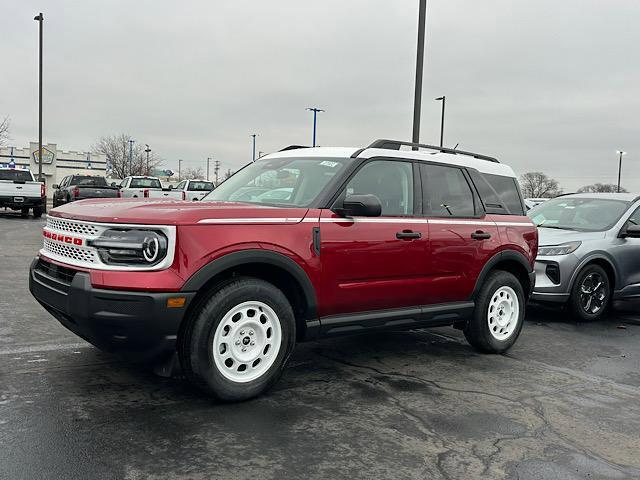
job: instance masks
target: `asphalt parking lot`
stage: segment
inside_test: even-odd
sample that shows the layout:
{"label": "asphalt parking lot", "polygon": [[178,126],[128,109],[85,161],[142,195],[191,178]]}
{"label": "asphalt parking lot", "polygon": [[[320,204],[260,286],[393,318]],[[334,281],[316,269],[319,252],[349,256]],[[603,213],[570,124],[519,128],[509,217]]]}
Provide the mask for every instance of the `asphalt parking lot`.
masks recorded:
{"label": "asphalt parking lot", "polygon": [[135,479],[158,478],[199,479],[221,478],[244,479],[415,479],[499,478],[536,479],[620,479],[640,477],[640,303],[619,305],[605,322],[577,325],[561,311],[530,309],[520,340],[506,356],[475,354],[457,330],[443,329],[356,336],[299,345],[281,382],[265,396],[247,403],[222,405],[208,400],[180,379],[166,379],[102,353],[64,329],[38,305],[28,292],[28,265],[41,244],[42,221],[0,214],[0,479]]}

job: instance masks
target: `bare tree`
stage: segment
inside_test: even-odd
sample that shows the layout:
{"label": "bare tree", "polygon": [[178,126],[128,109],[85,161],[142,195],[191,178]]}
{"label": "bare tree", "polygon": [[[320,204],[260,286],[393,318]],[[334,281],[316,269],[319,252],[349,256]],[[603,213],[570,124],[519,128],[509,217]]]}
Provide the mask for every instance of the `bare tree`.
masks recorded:
{"label": "bare tree", "polygon": [[7,115],[0,123],[0,146],[4,145],[9,138],[9,134],[10,120],[8,116]]}
{"label": "bare tree", "polygon": [[107,169],[109,175],[119,178],[123,178],[130,175],[149,175],[163,162],[153,151],[149,153],[148,161],[144,146],[140,143],[134,143],[131,152],[131,162],[129,157],[130,149],[129,141],[133,138],[127,134],[114,135],[101,137],[93,146],[93,150],[106,156],[108,165]]}
{"label": "bare tree", "polygon": [[[616,184],[609,184],[595,183],[595,184],[584,186],[577,190],[578,193],[614,193],[618,191],[618,188]],[[619,192],[627,193],[628,191],[621,187]]]}
{"label": "bare tree", "polygon": [[204,177],[203,167],[198,167],[196,168],[189,168],[185,169],[181,175],[181,179],[185,180],[194,179],[203,179]]}
{"label": "bare tree", "polygon": [[519,181],[522,192],[525,198],[552,198],[562,193],[557,181],[549,177],[545,174],[541,172],[527,172],[520,177]]}
{"label": "bare tree", "polygon": [[225,172],[223,180],[226,180],[231,177],[234,173],[231,169],[229,169]]}

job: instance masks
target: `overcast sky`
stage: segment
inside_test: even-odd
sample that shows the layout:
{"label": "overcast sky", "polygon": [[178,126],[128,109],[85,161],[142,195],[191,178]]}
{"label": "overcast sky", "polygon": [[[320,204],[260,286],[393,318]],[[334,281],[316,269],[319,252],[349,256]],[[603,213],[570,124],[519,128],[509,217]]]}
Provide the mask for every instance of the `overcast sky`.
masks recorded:
{"label": "overcast sky", "polygon": [[[328,146],[363,146],[380,137],[411,139],[418,0],[368,0],[156,1],[62,1],[0,0],[0,116],[11,116],[11,145],[24,146],[37,138],[37,24],[31,19],[41,10],[45,15],[44,140],[67,150],[86,150],[102,135],[129,133],[140,143],[149,143],[171,169],[183,158],[183,167],[205,166],[208,155],[221,160],[223,170],[237,168],[251,159],[251,133],[258,133],[258,150],[269,152],[290,144],[311,144],[312,114],[304,109],[313,105],[327,110],[318,117],[318,144]],[[496,156],[520,173],[538,169],[558,179],[566,191],[595,182],[617,182],[617,148],[629,151],[623,163],[623,186],[640,192],[640,1],[636,0],[429,0],[428,7],[421,141],[438,143],[440,104],[432,98],[447,95],[445,144]]]}

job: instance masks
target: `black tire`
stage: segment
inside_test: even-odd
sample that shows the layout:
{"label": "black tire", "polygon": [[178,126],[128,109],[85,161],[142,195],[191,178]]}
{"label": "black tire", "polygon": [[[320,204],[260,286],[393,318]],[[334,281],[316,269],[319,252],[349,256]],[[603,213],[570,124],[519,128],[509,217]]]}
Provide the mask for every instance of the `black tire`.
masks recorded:
{"label": "black tire", "polygon": [[[610,280],[605,270],[600,266],[596,264],[589,264],[582,269],[577,276],[571,291],[569,302],[570,309],[575,319],[582,322],[590,322],[600,320],[606,312],[611,301],[612,296]],[[591,284],[594,279],[600,279],[603,283],[591,294],[582,293],[583,285],[587,291],[591,288],[598,286]],[[591,298],[590,303],[587,298]]]}
{"label": "black tire", "polygon": [[21,217],[26,218],[28,217],[29,213],[29,208],[27,207],[22,207],[20,213],[21,211]]}
{"label": "black tire", "polygon": [[[223,401],[241,401],[256,397],[270,388],[278,381],[294,347],[296,335],[295,319],[290,303],[282,292],[272,284],[259,279],[247,277],[238,277],[214,288],[197,304],[180,333],[178,340],[178,352],[181,365],[188,380],[214,397]],[[272,364],[258,377],[247,382],[234,381],[226,376],[240,371],[222,366],[227,374],[224,374],[214,359],[214,343],[217,329],[222,323],[229,312],[244,302],[260,302],[270,308],[278,317],[274,320],[279,322],[281,339],[279,349]],[[230,348],[235,351],[238,340],[232,340],[240,333],[232,331],[228,334]],[[262,321],[262,314],[256,310],[253,314]],[[233,357],[236,362],[233,366],[243,364]],[[247,318],[254,318],[248,310]],[[256,351],[262,351],[259,343]],[[256,342],[260,336],[256,333]]]}
{"label": "black tire", "polygon": [[[524,321],[525,311],[525,297],[523,287],[514,275],[505,271],[495,270],[488,275],[477,296],[475,309],[471,319],[467,323],[463,331],[466,339],[476,350],[486,353],[503,353],[513,346],[519,335]],[[496,316],[500,312],[504,312],[505,308],[516,303],[518,308],[517,315],[514,310],[514,316],[504,327],[497,323]],[[496,313],[490,315],[490,307],[492,303]],[[506,296],[503,301],[499,294],[503,292]],[[494,299],[494,295],[501,289],[502,290]],[[516,298],[513,298],[512,291]]]}
{"label": "black tire", "polygon": [[34,207],[33,208],[33,217],[35,218],[39,218],[42,216],[43,212],[43,207],[41,206],[36,206]]}

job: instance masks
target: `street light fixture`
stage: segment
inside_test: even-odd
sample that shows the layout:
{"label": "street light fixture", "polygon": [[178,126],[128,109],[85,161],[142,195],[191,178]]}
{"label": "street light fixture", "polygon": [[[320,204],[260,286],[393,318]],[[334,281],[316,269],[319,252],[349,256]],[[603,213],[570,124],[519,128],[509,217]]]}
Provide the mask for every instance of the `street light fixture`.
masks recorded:
{"label": "street light fixture", "polygon": [[149,157],[151,150],[149,144],[145,144],[146,148],[144,151],[146,152],[146,174],[149,175],[152,173],[149,170]]}
{"label": "street light fixture", "polygon": [[42,146],[42,97],[43,59],[43,24],[44,18],[42,12],[33,19],[39,23],[39,112],[38,131],[39,129],[38,138],[38,181],[43,182],[42,167],[42,155],[43,151]]}
{"label": "street light fixture", "polygon": [[617,192],[620,193],[621,183],[621,176],[622,156],[627,154],[626,153],[626,152],[619,150],[615,152],[619,155],[619,168],[618,175]]}
{"label": "street light fixture", "polygon": [[318,112],[322,112],[326,111],[315,107],[310,107],[305,110],[312,111],[313,113],[313,137],[312,146],[315,147],[316,145],[316,136],[317,118],[317,114]]}
{"label": "street light fixture", "polygon": [[442,101],[441,118],[440,139],[440,147],[443,147],[443,138],[444,126],[445,110],[446,96],[443,95],[443,96],[435,98],[436,101]]}

